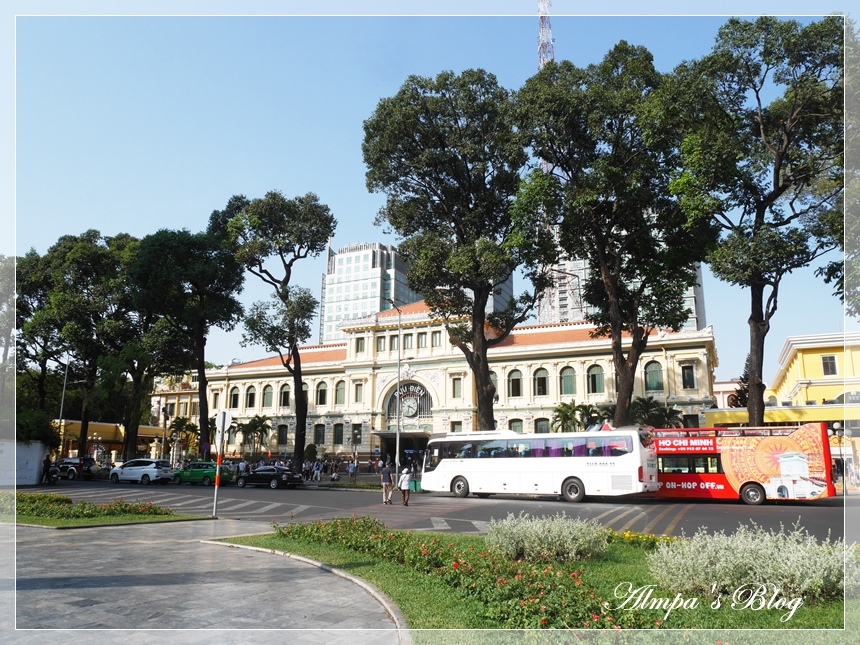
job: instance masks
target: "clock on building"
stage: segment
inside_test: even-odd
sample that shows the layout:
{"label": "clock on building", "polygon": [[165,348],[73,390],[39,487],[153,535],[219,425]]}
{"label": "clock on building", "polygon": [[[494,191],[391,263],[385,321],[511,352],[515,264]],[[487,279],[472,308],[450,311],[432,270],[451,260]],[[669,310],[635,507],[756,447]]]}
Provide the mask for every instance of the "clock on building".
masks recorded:
{"label": "clock on building", "polygon": [[418,409],[418,400],[413,397],[409,398],[402,399],[402,414],[408,417],[411,417],[417,415]]}

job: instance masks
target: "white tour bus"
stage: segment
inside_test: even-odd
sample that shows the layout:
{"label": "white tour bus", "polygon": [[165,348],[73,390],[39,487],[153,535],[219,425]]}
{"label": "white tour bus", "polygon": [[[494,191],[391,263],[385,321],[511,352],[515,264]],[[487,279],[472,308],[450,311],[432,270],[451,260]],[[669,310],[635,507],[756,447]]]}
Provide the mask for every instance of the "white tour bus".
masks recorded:
{"label": "white tour bus", "polygon": [[422,491],[451,492],[460,497],[466,497],[470,492],[482,497],[498,494],[561,495],[570,502],[580,502],[585,495],[606,496],[630,495],[658,491],[657,456],[651,428],[631,426],[607,431],[580,433],[523,434],[510,431],[460,433],[430,436],[425,454],[421,482]]}

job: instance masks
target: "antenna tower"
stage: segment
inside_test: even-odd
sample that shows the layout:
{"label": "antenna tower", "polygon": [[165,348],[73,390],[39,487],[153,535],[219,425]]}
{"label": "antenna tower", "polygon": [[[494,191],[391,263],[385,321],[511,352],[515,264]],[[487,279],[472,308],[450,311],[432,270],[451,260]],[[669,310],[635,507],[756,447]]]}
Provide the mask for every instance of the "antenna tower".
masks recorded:
{"label": "antenna tower", "polygon": [[539,19],[540,23],[539,40],[539,69],[543,68],[547,62],[554,60],[554,40],[552,36],[551,26],[549,14],[549,10],[552,4],[552,0],[539,0]]}

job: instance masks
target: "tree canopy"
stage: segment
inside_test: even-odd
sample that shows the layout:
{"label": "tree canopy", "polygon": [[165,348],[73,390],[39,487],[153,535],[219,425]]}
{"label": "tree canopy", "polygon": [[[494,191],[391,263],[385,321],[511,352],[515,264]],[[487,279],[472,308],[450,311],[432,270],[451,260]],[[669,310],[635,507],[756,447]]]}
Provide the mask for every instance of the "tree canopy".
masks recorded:
{"label": "tree canopy", "polygon": [[364,123],[363,157],[367,168],[366,181],[369,191],[385,193],[387,200],[377,217],[377,223],[391,228],[402,240],[398,251],[409,263],[407,278],[411,288],[420,292],[432,312],[444,319],[451,343],[462,351],[474,375],[477,393],[477,428],[494,429],[493,400],[495,389],[490,379],[487,349],[501,342],[518,322],[524,321],[543,288],[539,280],[532,291],[511,299],[501,307],[492,307],[492,301],[530,251],[528,246],[544,235],[533,219],[515,217],[513,208],[527,160],[524,136],[515,128],[512,94],[498,84],[496,77],[483,70],[467,70],[462,73],[442,72],[434,78],[410,76],[394,96],[380,100],[371,116]]}
{"label": "tree canopy", "polygon": [[614,423],[618,426],[631,423],[631,404],[639,359],[647,345],[650,334],[657,328],[679,330],[692,312],[685,306],[685,293],[698,282],[698,266],[715,234],[708,222],[696,221],[691,224],[669,192],[668,180],[677,163],[676,147],[659,115],[661,109],[654,99],[665,78],[655,69],[650,51],[621,41],[598,63],[581,70],[568,61],[549,63],[525,84],[518,96],[519,120],[523,129],[529,133],[534,154],[544,162],[547,176],[532,175],[542,182],[540,203],[548,224],[558,230],[559,259],[585,259],[589,270],[581,286],[583,298],[592,308],[585,318],[597,327],[593,335],[610,337],[618,386]]}
{"label": "tree canopy", "polygon": [[671,185],[689,219],[708,219],[721,228],[720,244],[709,254],[708,261],[716,277],[749,290],[750,370],[748,411],[750,425],[763,424],[765,386],[762,380],[765,338],[778,308],[780,283],[786,274],[805,267],[822,254],[839,247],[839,226],[843,217],[843,54],[844,18],[833,15],[807,25],[765,16],[752,21],[731,18],[719,31],[713,51],[700,60],[678,66],[663,103],[667,112],[673,112],[681,135],[681,165]]}

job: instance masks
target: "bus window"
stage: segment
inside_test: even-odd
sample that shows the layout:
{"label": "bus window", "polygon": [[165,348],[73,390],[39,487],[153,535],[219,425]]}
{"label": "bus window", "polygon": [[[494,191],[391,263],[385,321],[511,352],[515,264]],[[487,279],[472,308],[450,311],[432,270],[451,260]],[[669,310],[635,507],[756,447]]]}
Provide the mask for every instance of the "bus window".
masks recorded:
{"label": "bus window", "polygon": [[571,454],[565,451],[563,440],[555,439],[548,439],[546,442],[546,454],[550,457],[559,457]]}
{"label": "bus window", "polygon": [[696,473],[709,474],[721,474],[722,470],[720,466],[719,455],[713,455],[711,456],[698,456],[694,457],[694,470]]}
{"label": "bus window", "polygon": [[522,457],[544,457],[545,441],[542,439],[533,439],[521,443],[520,450]]}
{"label": "bus window", "polygon": [[501,457],[505,456],[506,441],[502,440],[493,440],[491,441],[485,441],[478,444],[478,449],[477,456],[480,458],[487,457],[491,458],[496,457]]}
{"label": "bus window", "polygon": [[662,473],[675,474],[685,474],[690,473],[690,466],[688,457],[672,457],[664,456],[658,458],[658,471]]}
{"label": "bus window", "polygon": [[586,439],[576,439],[572,440],[572,456],[576,457],[585,456],[587,455],[587,450]]}
{"label": "bus window", "polygon": [[618,456],[630,453],[633,451],[633,440],[629,437],[611,437],[609,440],[609,454],[613,456]]}

